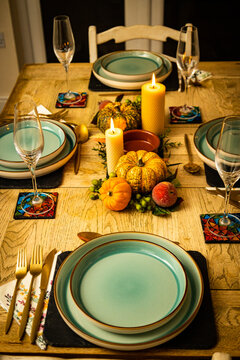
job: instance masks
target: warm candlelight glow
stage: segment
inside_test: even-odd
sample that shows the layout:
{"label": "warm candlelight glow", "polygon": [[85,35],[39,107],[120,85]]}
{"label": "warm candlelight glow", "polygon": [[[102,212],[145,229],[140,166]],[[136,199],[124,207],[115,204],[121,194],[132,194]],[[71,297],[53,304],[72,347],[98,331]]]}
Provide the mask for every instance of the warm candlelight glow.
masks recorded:
{"label": "warm candlelight glow", "polygon": [[111,117],[110,124],[110,129],[112,134],[114,134],[115,133],[114,122],[112,118]]}
{"label": "warm candlelight glow", "polygon": [[152,87],[154,88],[156,84],[155,78],[155,74],[153,72],[152,77]]}

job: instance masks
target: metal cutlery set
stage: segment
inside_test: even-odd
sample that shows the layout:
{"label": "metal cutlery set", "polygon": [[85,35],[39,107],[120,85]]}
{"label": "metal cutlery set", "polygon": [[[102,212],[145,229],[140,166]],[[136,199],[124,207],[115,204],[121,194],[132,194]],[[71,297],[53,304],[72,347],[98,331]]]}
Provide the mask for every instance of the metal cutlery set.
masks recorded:
{"label": "metal cutlery set", "polygon": [[[27,296],[22,314],[19,331],[19,341],[23,338],[29,315],[31,298],[32,292],[32,288],[34,283],[34,279],[41,274],[40,290],[40,294],[34,316],[32,324],[31,332],[30,337],[30,342],[33,344],[36,338],[39,327],[43,309],[43,305],[52,265],[56,251],[54,248],[47,256],[43,264],[42,248],[39,245],[34,247],[32,254],[29,270],[32,277],[31,280]],[[10,328],[12,322],[16,301],[17,292],[22,279],[26,276],[28,269],[26,252],[26,248],[18,251],[17,262],[15,274],[16,274],[16,282],[10,306],[8,311],[6,323],[5,328],[5,333],[7,334]]]}

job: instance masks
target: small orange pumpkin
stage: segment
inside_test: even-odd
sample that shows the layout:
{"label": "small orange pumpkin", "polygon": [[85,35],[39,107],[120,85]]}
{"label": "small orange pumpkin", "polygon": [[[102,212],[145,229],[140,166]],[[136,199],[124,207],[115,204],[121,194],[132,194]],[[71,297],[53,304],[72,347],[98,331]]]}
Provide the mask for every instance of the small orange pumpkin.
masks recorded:
{"label": "small orange pumpkin", "polygon": [[127,207],[128,204],[131,198],[132,191],[130,186],[125,179],[118,177],[113,177],[115,178],[110,178],[103,183],[101,188],[100,188],[99,192],[101,196],[100,197],[106,207],[111,210],[118,211],[122,210]]}

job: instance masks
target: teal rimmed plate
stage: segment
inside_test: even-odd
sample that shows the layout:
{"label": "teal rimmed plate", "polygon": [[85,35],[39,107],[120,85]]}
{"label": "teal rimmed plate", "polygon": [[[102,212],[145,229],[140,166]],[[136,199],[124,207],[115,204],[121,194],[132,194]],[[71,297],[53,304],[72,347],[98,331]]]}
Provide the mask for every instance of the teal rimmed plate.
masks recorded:
{"label": "teal rimmed plate", "polygon": [[70,281],[70,288],[72,296],[80,312],[96,325],[105,330],[121,334],[132,334],[141,333],[152,330],[166,323],[175,316],[183,304],[187,291],[187,281],[186,274],[180,262],[171,252],[160,246],[149,241],[124,239],[101,244],[88,252],[79,260],[73,270]]}
{"label": "teal rimmed plate", "polygon": [[158,55],[147,51],[133,50],[127,50],[125,51],[118,51],[108,54],[102,59],[101,64],[101,71],[112,78],[117,80],[124,81],[142,81],[151,79],[153,72],[156,76],[161,70],[163,66],[163,62],[162,57]]}
{"label": "teal rimmed plate", "polygon": [[[39,165],[45,164],[51,160],[59,154],[63,149],[65,145],[66,141],[66,136],[64,131],[60,126],[49,121],[43,120],[45,121],[41,121],[44,139],[44,147],[40,158],[38,162]],[[14,123],[11,123],[0,127],[0,165],[7,167],[13,168],[26,169],[26,165],[17,152],[14,145],[13,135],[14,127]]]}
{"label": "teal rimmed plate", "polygon": [[221,118],[214,119],[208,122],[201,124],[196,131],[193,138],[194,142],[195,149],[198,155],[202,161],[212,168],[216,170],[215,161],[215,152],[214,152],[210,149],[208,144],[207,142],[206,135],[209,129],[213,126],[217,124],[222,124],[223,121],[225,117],[219,117]]}
{"label": "teal rimmed plate", "polygon": [[[54,120],[49,120],[47,121],[59,126],[64,132],[66,136],[66,140],[65,145],[62,151],[55,157],[47,163],[41,165],[37,165],[36,172],[36,176],[42,176],[50,173],[57,170],[68,162],[74,154],[76,150],[77,144],[76,140],[76,136],[73,130],[68,126],[64,124],[58,122]],[[4,178],[17,179],[26,179],[31,178],[30,170],[26,169],[19,169],[7,167],[0,165],[0,176]]]}
{"label": "teal rimmed plate", "polygon": [[[202,276],[197,265],[193,259],[187,252],[177,245],[168,240],[156,235],[144,233],[130,232],[121,232],[101,236],[81,246],[71,253],[62,264],[57,273],[54,284],[54,295],[57,308],[62,318],[69,327],[77,334],[83,338],[99,346],[119,350],[138,350],[150,348],[166,342],[181,333],[192,321],[195,317],[201,305],[203,294],[203,283]],[[138,334],[118,334],[106,331],[98,327],[81,314],[71,295],[70,286],[70,278],[73,270],[78,261],[89,251],[102,244],[105,244],[109,242],[124,239],[131,239],[148,241],[159,245],[172,252],[182,264],[186,272],[188,280],[188,288],[186,298],[180,310],[170,321],[156,329],[146,332]]]}
{"label": "teal rimmed plate", "polygon": [[[151,81],[151,79],[150,79],[143,81],[124,81],[126,80],[120,81],[120,79],[116,79],[104,73],[103,69],[101,65],[102,62],[107,55],[103,55],[105,56],[101,57],[94,62],[92,70],[94,75],[99,81],[108,86],[119,89],[131,90],[135,90],[140,89],[142,85],[146,83]],[[172,65],[170,60],[169,60],[165,57],[161,56],[163,62],[163,66],[161,70],[157,75],[156,80],[157,82],[161,82],[165,80],[170,74],[172,70]]]}

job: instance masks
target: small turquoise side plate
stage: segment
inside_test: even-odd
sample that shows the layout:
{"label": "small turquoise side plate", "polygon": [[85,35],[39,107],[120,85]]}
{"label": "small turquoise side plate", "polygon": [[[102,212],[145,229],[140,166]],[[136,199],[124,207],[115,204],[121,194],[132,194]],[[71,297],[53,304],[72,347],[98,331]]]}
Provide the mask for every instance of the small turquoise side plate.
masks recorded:
{"label": "small turquoise side plate", "polygon": [[146,241],[125,239],[103,244],[91,250],[81,258],[74,268],[70,281],[71,294],[80,312],[97,326],[109,331],[121,334],[132,334],[141,333],[152,330],[164,324],[174,317],[181,308],[187,293],[187,281],[186,274],[180,262],[172,253],[160,246]]}
{"label": "small turquoise side plate", "polygon": [[163,62],[162,57],[158,55],[147,51],[133,50],[128,50],[126,51],[119,51],[108,54],[104,57],[101,63],[102,71],[107,75],[114,79],[122,81],[140,81],[147,80],[151,79],[153,72],[156,76],[160,72],[163,66]]}

